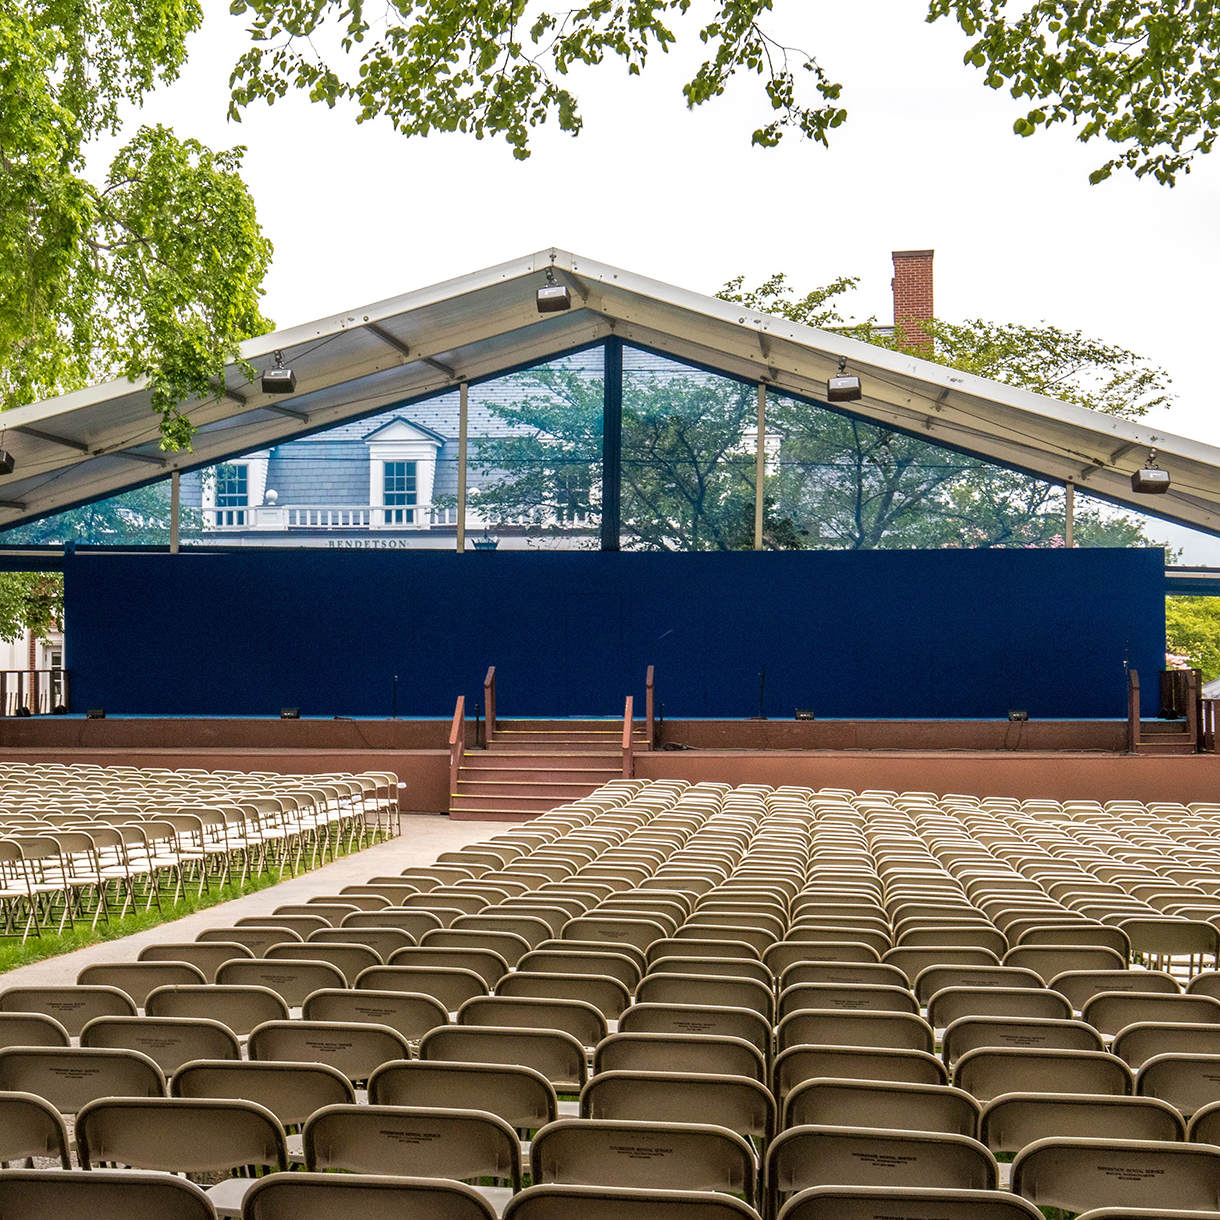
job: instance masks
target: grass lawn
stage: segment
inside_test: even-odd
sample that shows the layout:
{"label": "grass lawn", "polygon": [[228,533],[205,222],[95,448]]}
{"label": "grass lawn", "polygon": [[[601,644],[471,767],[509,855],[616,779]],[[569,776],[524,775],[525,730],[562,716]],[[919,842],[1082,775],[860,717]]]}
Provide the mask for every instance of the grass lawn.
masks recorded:
{"label": "grass lawn", "polygon": [[[179,919],[191,914],[276,885],[278,877],[260,875],[256,877],[248,877],[244,885],[229,884],[222,889],[213,888],[196,897],[195,886],[175,904],[164,903],[163,909],[130,913],[122,919],[100,920],[95,930],[83,925],[59,935],[44,929],[41,937],[32,935],[23,943],[16,939],[0,943],[0,973],[94,944],[117,939]],[[348,854],[340,848],[338,857]],[[292,879],[287,873],[284,880]]]}

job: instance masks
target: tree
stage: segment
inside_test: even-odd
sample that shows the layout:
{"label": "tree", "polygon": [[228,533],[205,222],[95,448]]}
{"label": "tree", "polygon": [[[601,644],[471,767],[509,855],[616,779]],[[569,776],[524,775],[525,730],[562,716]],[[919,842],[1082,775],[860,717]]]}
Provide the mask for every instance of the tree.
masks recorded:
{"label": "tree", "polygon": [[162,449],[189,448],[193,431],[183,405],[223,390],[225,362],[236,357],[239,341],[270,328],[258,305],[272,248],[259,229],[253,202],[239,174],[243,149],[214,152],[161,126],[143,127],[119,150],[100,184],[84,175],[90,143],[120,133],[122,108],[139,104],[155,85],[175,78],[186,56],[186,38],[202,21],[199,0],[143,0],[121,5],[99,0],[13,0],[0,17],[0,409],[35,401],[109,376],[148,377],[153,409],[161,415]]}
{"label": "tree", "polygon": [[1220,599],[1208,597],[1180,597],[1166,598],[1167,647],[1169,651],[1189,658],[1193,665],[1202,670],[1204,682],[1220,677]]}
{"label": "tree", "polygon": [[0,640],[10,642],[19,639],[29,631],[36,637],[44,637],[54,627],[63,622],[63,579],[56,573],[0,573]]}
{"label": "tree", "polygon": [[[15,527],[4,534],[5,544],[61,544],[102,545],[120,543],[127,545],[167,545],[170,539],[170,497],[168,484],[162,482],[63,512],[38,521]],[[200,524],[198,510],[183,507],[180,511],[180,527],[184,534]]]}
{"label": "tree", "polygon": [[[342,98],[356,102],[359,122],[384,115],[407,136],[452,130],[505,138],[518,158],[528,157],[530,130],[551,119],[575,135],[582,126],[577,99],[563,83],[572,68],[619,58],[632,76],[643,72],[652,53],[667,53],[683,36],[699,38],[707,56],[682,91],[692,109],[722,95],[736,74],[758,76],[774,118],[752,134],[754,144],[773,147],[790,130],[824,143],[847,117],[840,86],[812,53],[787,46],[767,28],[775,9],[796,13],[803,0],[719,0],[695,7],[690,0],[593,0],[564,13],[535,10],[523,0],[408,0],[373,11],[360,0],[232,0],[231,11],[250,14],[253,46],[241,56],[231,76],[233,118],[256,98],[272,102],[296,87],[332,107]],[[1014,126],[1021,136],[1068,121],[1077,127],[1079,140],[1103,139],[1119,150],[1090,176],[1097,183],[1121,167],[1171,185],[1197,155],[1210,152],[1220,121],[1220,25],[1211,2],[1182,5],[1175,0],[1120,0],[1083,4],[1078,0],[1034,0],[1009,15],[1008,0],[928,0],[927,21],[952,20],[973,40],[964,57],[993,89],[1005,88],[1029,108]],[[339,47],[333,59],[318,48]]]}

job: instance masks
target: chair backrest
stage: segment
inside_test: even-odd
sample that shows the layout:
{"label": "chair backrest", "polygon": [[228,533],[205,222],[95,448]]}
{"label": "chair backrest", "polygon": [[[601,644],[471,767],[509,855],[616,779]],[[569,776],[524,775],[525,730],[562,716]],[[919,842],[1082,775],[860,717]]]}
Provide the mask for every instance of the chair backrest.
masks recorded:
{"label": "chair backrest", "polygon": [[558,1106],[555,1090],[542,1074],[526,1067],[510,1065],[490,1065],[414,1060],[384,1065],[369,1079],[369,1103],[377,1105],[477,1109],[493,1113],[517,1130],[534,1130],[556,1119]]}
{"label": "chair backrest", "polygon": [[1205,995],[1148,994],[1123,992],[1102,992],[1089,999],[1082,1008],[1082,1018],[1103,1033],[1113,1035],[1126,1026],[1140,1022],[1158,1022],[1220,1025],[1220,1001]]}
{"label": "chair backrest", "polygon": [[488,994],[488,984],[480,975],[469,969],[427,966],[392,965],[368,968],[356,980],[356,990],[387,991],[400,991],[411,994],[423,994],[433,998],[443,1006],[448,1013],[455,1013],[466,1000]]}
{"label": "chair backrest", "polygon": [[1054,990],[1065,996],[1076,1010],[1080,1010],[1093,996],[1106,992],[1127,992],[1181,995],[1181,986],[1169,973],[1147,970],[1115,970],[1071,970],[1054,976],[1049,985]]}
{"label": "chair backrest", "polygon": [[627,987],[616,978],[586,974],[564,974],[523,971],[519,969],[501,980],[496,989],[497,996],[525,998],[575,1000],[592,1005],[608,1020],[617,1020],[631,1002],[631,994]]}
{"label": "chair backrest", "polygon": [[561,1119],[537,1132],[530,1146],[531,1180],[536,1184],[592,1185],[621,1188],[701,1190],[744,1195],[746,1203],[755,1204],[757,1175],[753,1148],[744,1138],[721,1127],[695,1123],[645,1123],[617,1120]]}
{"label": "chair backrest", "polygon": [[1094,1051],[1044,1050],[1013,1048],[986,1048],[967,1052],[957,1062],[954,1073],[954,1083],[982,1101],[988,1101],[1001,1094],[1013,1092],[1055,1092],[1063,1094],[1098,1094],[1124,1096],[1132,1093],[1132,1074],[1126,1064],[1112,1054]]}
{"label": "chair backrest", "polygon": [[430,1220],[497,1220],[494,1208],[474,1189],[459,1182],[438,1179],[347,1174],[297,1172],[268,1175],[252,1185],[243,1201],[242,1220],[332,1220],[336,1217],[359,1217],[363,1220],[400,1220],[405,1216],[426,1216]]}
{"label": "chair backrest", "polygon": [[773,1019],[774,1001],[773,988],[752,979],[651,972],[640,983],[636,991],[637,1003],[696,1004],[751,1009],[758,1012],[770,1023]]}
{"label": "chair backrest", "polygon": [[581,1092],[581,1115],[586,1118],[611,1119],[651,1122],[707,1122],[726,1127],[746,1138],[769,1139],[775,1127],[775,1105],[770,1092],[755,1079],[698,1073],[609,1071],[594,1076]]}
{"label": "chair backrest", "polygon": [[802,1191],[787,1203],[781,1213],[782,1220],[876,1220],[880,1217],[934,1217],[938,1220],[1043,1220],[1042,1213],[1030,1203],[1007,1192],[926,1188],[824,1186]]}
{"label": "chair backrest", "polygon": [[1037,1141],[1018,1152],[1012,1164],[1011,1189],[1040,1207],[1056,1207],[1077,1213],[1103,1207],[1133,1207],[1214,1210],[1220,1209],[1220,1148],[1199,1144],[1109,1139],[1052,1137]]}
{"label": "chair backrest", "polygon": [[1188,1118],[1203,1107],[1220,1099],[1220,1055],[1165,1052],[1155,1055],[1145,1061],[1139,1070],[1137,1078],[1137,1093],[1142,1096],[1159,1098],[1172,1105]]}
{"label": "chair backrest", "polygon": [[775,982],[770,970],[759,961],[745,958],[726,958],[711,956],[677,954],[654,959],[650,968],[657,973],[676,973],[697,975],[707,977],[753,979],[774,992]]}
{"label": "chair backrest", "polygon": [[319,929],[309,934],[307,943],[352,944],[366,947],[374,951],[383,963],[399,949],[413,946],[417,939],[399,928],[387,927],[376,927],[368,928],[344,925],[338,928]]}
{"label": "chair backrest", "polygon": [[97,1098],[116,1096],[156,1097],[165,1095],[165,1077],[156,1063],[143,1054],[126,1049],[58,1048],[10,1048],[0,1049],[0,1090],[32,1093],[45,1099],[62,1114],[73,1115],[88,1102]]}
{"label": "chair backrest", "polygon": [[303,943],[283,943],[270,946],[262,957],[269,962],[293,961],[328,963],[340,971],[349,986],[353,986],[357,977],[367,968],[384,964],[380,954],[366,945],[351,942],[333,943],[311,939]]}
{"label": "chair backrest", "polygon": [[945,1085],[828,1078],[813,1078],[796,1085],[785,1095],[781,1126],[785,1129],[806,1124],[847,1127],[881,1127],[975,1136],[980,1107],[974,1098],[962,1090]]}
{"label": "chair backrest", "polygon": [[138,954],[137,962],[186,962],[203,973],[205,982],[214,982],[217,969],[227,960],[256,956],[252,949],[239,941],[197,940],[193,942],[146,945]]}
{"label": "chair backrest", "polygon": [[590,1004],[575,1000],[554,1000],[498,996],[476,997],[465,1002],[457,1012],[457,1024],[507,1026],[529,1029],[553,1029],[569,1033],[587,1047],[595,1047],[608,1033],[605,1016]]}
{"label": "chair backrest", "polygon": [[58,1110],[43,1098],[30,1093],[10,1091],[0,1094],[0,1162],[13,1162],[35,1157],[59,1160],[61,1167],[66,1170],[71,1168],[71,1160],[69,1138],[65,1124]]}
{"label": "chair backrest", "polygon": [[1113,1039],[1110,1049],[1134,1069],[1138,1069],[1153,1056],[1166,1053],[1207,1054],[1220,1055],[1220,1026],[1159,1022],[1138,1022],[1123,1028]]}
{"label": "chair backrest", "polygon": [[289,929],[272,927],[236,926],[225,928],[214,928],[206,929],[198,934],[197,942],[204,943],[211,942],[236,943],[245,946],[256,957],[262,957],[268,947],[296,938],[303,941],[303,937],[296,932]]}
{"label": "chair backrest", "polygon": [[583,1044],[572,1035],[558,1030],[506,1027],[453,1025],[429,1031],[420,1042],[419,1057],[424,1060],[497,1064],[508,1063],[529,1067],[540,1073],[558,1090],[570,1092],[582,1088],[588,1078],[586,1050]]}
{"label": "chair backrest", "polygon": [[209,981],[198,967],[182,961],[144,961],[123,963],[98,963],[84,967],[78,974],[77,983],[83,986],[113,986],[129,995],[138,1008],[143,1008],[149,993],[159,987],[201,985]]}
{"label": "chair backrest", "polygon": [[330,1065],[316,1064],[243,1061],[238,1062],[200,1060],[184,1065],[170,1079],[171,1097],[238,1099],[254,1102],[266,1108],[286,1127],[301,1124],[317,1109],[330,1104],[355,1103],[354,1091],[348,1078]]}
{"label": "chair backrest", "polygon": [[263,1166],[279,1170],[288,1169],[288,1154],[283,1128],[273,1113],[259,1104],[235,1099],[188,1099],[175,1097],[148,1099],[120,1098],[99,1099],[82,1109],[76,1117],[75,1132],[82,1168],[88,1169],[101,1163],[182,1173],[229,1172],[243,1166]]}
{"label": "chair backrest", "polygon": [[805,1009],[835,1009],[845,1011],[865,1011],[919,1014],[919,1003],[908,988],[882,984],[863,984],[801,983],[788,986],[780,994],[777,1013],[780,1020],[794,1012]]}
{"label": "chair backrest", "polygon": [[927,1019],[934,1029],[943,1029],[957,1020],[968,1017],[1071,1019],[1073,1007],[1063,995],[1044,987],[1024,988],[952,986],[935,992],[927,1002]]}
{"label": "chair backrest", "polygon": [[507,1179],[514,1191],[521,1189],[520,1141],[515,1130],[502,1119],[484,1111],[419,1107],[364,1105],[335,1105],[322,1108],[309,1118],[303,1132],[303,1148],[308,1171],[342,1171],[350,1173],[440,1177],[459,1180],[487,1178]]}
{"label": "chair backrest", "polygon": [[596,950],[584,951],[574,948],[540,948],[523,956],[518,963],[518,971],[534,973],[585,974],[611,977],[633,992],[639,982],[642,972],[637,962],[626,954],[610,950],[600,951]]}
{"label": "chair backrest", "polygon": [[999,956],[987,949],[964,947],[899,947],[888,951],[882,957],[882,961],[895,966],[902,970],[912,984],[923,970],[932,965],[966,966],[997,966],[1001,964]]}
{"label": "chair backrest", "polygon": [[225,963],[217,972],[217,984],[224,986],[263,987],[279,995],[289,1007],[300,1007],[309,994],[320,989],[346,986],[346,978],[338,967],[326,961],[260,958],[235,960]]}
{"label": "chair backrest", "polygon": [[792,1012],[782,1020],[777,1028],[777,1046],[780,1051],[799,1045],[855,1046],[932,1051],[934,1046],[933,1029],[920,1017],[911,1013],[892,1012],[823,1010],[804,1009]]}
{"label": "chair backrest", "polygon": [[913,987],[920,1002],[926,1004],[935,993],[947,987],[966,987],[979,991],[1001,988],[1045,989],[1045,982],[1032,970],[1016,967],[992,965],[961,965],[933,964],[922,969],[913,981]]}
{"label": "chair backrest", "polygon": [[170,1175],[153,1175],[137,1172],[110,1171],[104,1174],[38,1170],[6,1170],[0,1173],[0,1214],[21,1217],[25,1220],[61,1220],[67,1216],[86,1216],[93,1220],[216,1220],[216,1209],[202,1189],[189,1181]]}
{"label": "chair backrest", "polygon": [[159,1017],[146,1015],[142,1017],[99,1017],[90,1022],[80,1034],[81,1047],[123,1049],[138,1051],[152,1059],[167,1077],[185,1063],[200,1058],[237,1060],[241,1058],[241,1048],[236,1034],[219,1021],[207,1018]]}
{"label": "chair backrest", "polygon": [[980,1140],[995,1153],[1014,1153],[1039,1139],[1050,1137],[1090,1137],[1171,1141],[1185,1139],[1185,1126],[1180,1115],[1172,1106],[1152,1098],[1112,1096],[1062,1095],[1050,1093],[1008,1093],[995,1098],[983,1107],[978,1128]]}
{"label": "chair backrest", "polygon": [[685,1005],[646,1003],[633,1005],[623,1013],[618,1025],[619,1033],[697,1033],[741,1038],[755,1046],[766,1056],[770,1055],[772,1039],[772,1026],[754,1009],[727,1008],[708,1005]]}
{"label": "chair backrest", "polygon": [[278,993],[264,986],[249,986],[210,984],[184,987],[165,987],[152,992],[146,1000],[145,1013],[149,1017],[208,1019],[218,1021],[240,1037],[246,1036],[257,1026],[268,1020],[288,1019],[290,1006]]}
{"label": "chair backrest", "polygon": [[392,966],[416,966],[447,969],[464,969],[472,971],[481,977],[489,990],[497,984],[509,971],[509,964],[498,952],[485,948],[451,947],[423,944],[395,951],[387,965]]}
{"label": "chair backrest", "polygon": [[1011,949],[1003,956],[1003,965],[1008,966],[1017,966],[1032,970],[1049,984],[1054,977],[1068,971],[1122,970],[1127,966],[1126,958],[1115,950],[1102,946],[1077,947],[1073,946],[1051,946],[1022,944]]}
{"label": "chair backrest", "polygon": [[247,1049],[250,1060],[328,1064],[353,1081],[366,1080],[376,1068],[385,1063],[411,1057],[407,1038],[389,1026],[372,1024],[301,1019],[272,1021],[259,1026],[249,1034]]}
{"label": "chair backrest", "polygon": [[773,1066],[773,1087],[777,1102],[782,1106],[789,1092],[804,1081],[826,1077],[933,1085],[948,1084],[947,1071],[939,1058],[926,1051],[838,1046],[798,1046],[780,1052]]}
{"label": "chair backrest", "polygon": [[302,1008],[302,1018],[306,1021],[355,1022],[388,1026],[410,1042],[417,1042],[430,1030],[447,1025],[448,1013],[444,1005],[430,995],[403,992],[338,989],[323,989],[308,995]]}
{"label": "chair backrest", "polygon": [[70,1036],[78,1036],[86,1023],[99,1015],[136,1015],[136,1006],[127,993],[111,986],[51,986],[47,987],[12,987],[0,992],[0,1013],[40,1013],[54,1018],[66,1029]]}
{"label": "chair backrest", "polygon": [[441,919],[428,911],[397,907],[391,907],[372,912],[358,911],[345,915],[339,925],[339,929],[356,928],[370,929],[381,928],[397,929],[411,936],[417,944],[427,931],[444,926]]}
{"label": "chair backrest", "polygon": [[942,1038],[943,1056],[947,1065],[951,1066],[967,1052],[982,1048],[1011,1047],[1095,1051],[1103,1051],[1105,1047],[1101,1036],[1096,1029],[1082,1021],[1066,1019],[983,1017],[961,1017],[945,1029]]}
{"label": "chair backrest", "polygon": [[595,1073],[611,1070],[647,1071],[706,1072],[751,1077],[765,1084],[768,1080],[766,1059],[757,1046],[742,1038],[700,1034],[660,1033],[619,1033],[607,1035],[595,1049],[593,1067]]}
{"label": "chair backrest", "polygon": [[70,1035],[63,1025],[56,1019],[41,1013],[0,1012],[0,1046],[38,1046],[65,1047],[70,1045]]}

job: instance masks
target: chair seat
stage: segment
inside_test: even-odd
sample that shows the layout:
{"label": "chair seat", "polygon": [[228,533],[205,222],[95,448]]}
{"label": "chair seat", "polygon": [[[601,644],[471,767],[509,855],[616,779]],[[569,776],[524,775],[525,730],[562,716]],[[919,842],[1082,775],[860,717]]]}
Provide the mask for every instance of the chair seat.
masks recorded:
{"label": "chair seat", "polygon": [[216,1185],[204,1189],[215,1208],[219,1218],[230,1217],[237,1218],[241,1216],[244,1197],[247,1192],[258,1180],[257,1178],[241,1178],[231,1177]]}

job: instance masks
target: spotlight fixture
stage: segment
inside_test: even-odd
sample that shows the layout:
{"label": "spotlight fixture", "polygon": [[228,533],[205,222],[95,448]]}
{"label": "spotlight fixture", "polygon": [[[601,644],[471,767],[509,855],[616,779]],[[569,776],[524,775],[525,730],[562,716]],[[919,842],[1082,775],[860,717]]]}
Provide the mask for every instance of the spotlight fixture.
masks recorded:
{"label": "spotlight fixture", "polygon": [[296,386],[296,379],[292,370],[284,367],[282,351],[275,351],[275,368],[263,371],[261,378],[261,388],[263,393],[270,394],[290,394],[295,392]]}
{"label": "spotlight fixture", "polygon": [[847,360],[842,355],[839,359],[838,375],[828,379],[827,401],[832,403],[855,401],[862,399],[862,389],[860,379],[855,376],[846,375],[845,371]]}
{"label": "spotlight fixture", "polygon": [[539,314],[564,312],[570,310],[572,303],[570,289],[565,285],[556,284],[553,268],[548,266],[546,270],[547,284],[538,290],[536,296],[536,304]]}
{"label": "spotlight fixture", "polygon": [[1028,722],[1029,718],[1029,714],[1027,710],[1019,709],[1012,709],[1008,711],[1008,722],[1021,723]]}
{"label": "spotlight fixture", "polygon": [[1171,481],[1169,473],[1157,467],[1156,460],[1157,450],[1153,447],[1149,453],[1148,461],[1143,468],[1133,473],[1131,481],[1133,491],[1144,494],[1162,494],[1168,491]]}
{"label": "spotlight fixture", "polygon": [[286,708],[281,708],[280,717],[281,720],[300,720],[300,715],[299,708]]}
{"label": "spotlight fixture", "polygon": [[99,707],[87,709],[86,716],[87,720],[102,720],[106,719],[106,712],[104,708]]}
{"label": "spotlight fixture", "polygon": [[812,709],[798,709],[795,710],[794,719],[798,721],[815,721],[815,715]]}

